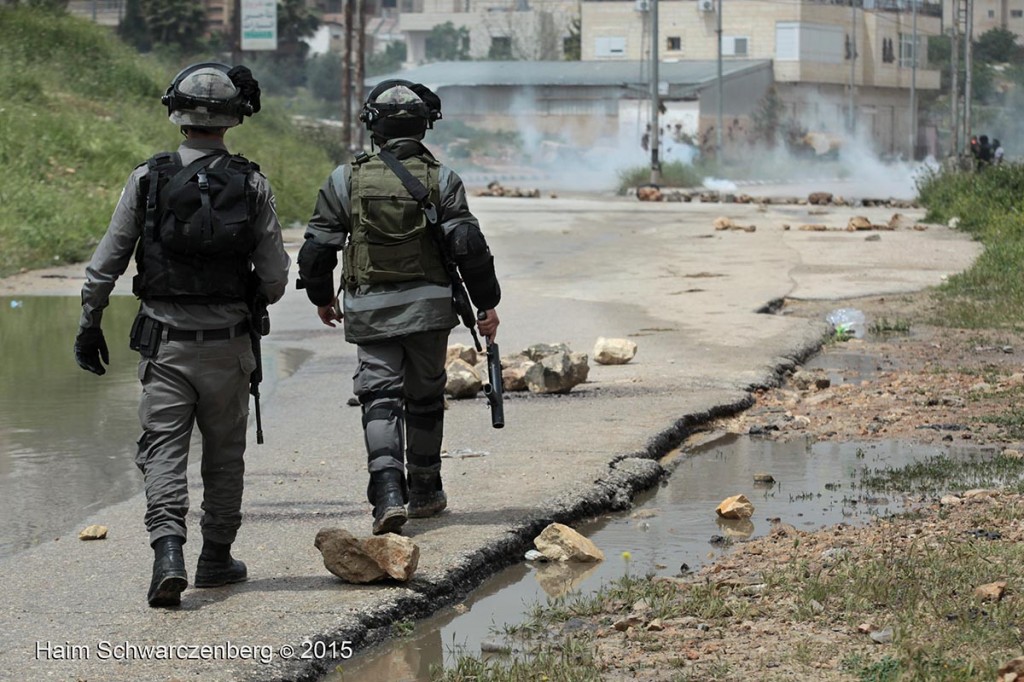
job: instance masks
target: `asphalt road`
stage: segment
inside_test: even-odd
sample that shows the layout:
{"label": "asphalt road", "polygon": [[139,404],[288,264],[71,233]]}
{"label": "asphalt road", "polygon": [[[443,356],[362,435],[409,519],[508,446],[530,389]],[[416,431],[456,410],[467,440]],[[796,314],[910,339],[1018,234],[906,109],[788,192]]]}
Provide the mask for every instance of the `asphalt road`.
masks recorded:
{"label": "asphalt road", "polygon": [[[485,577],[519,558],[537,532],[553,519],[568,523],[625,505],[663,472],[656,460],[708,416],[734,412],[748,405],[750,388],[775,383],[779,375],[819,347],[826,323],[756,311],[786,297],[827,299],[917,291],[969,266],[979,246],[943,227],[878,233],[881,240],[867,241],[865,232],[800,232],[795,226],[811,222],[843,227],[852,213],[885,223],[894,211],[887,209],[838,209],[810,216],[806,208],[682,203],[642,204],[626,197],[529,199],[471,198],[495,254],[504,294],[498,339],[504,355],[538,342],[568,342],[574,350],[590,353],[597,336],[628,337],[639,343],[638,356],[627,366],[591,366],[589,381],[565,396],[508,395],[505,430],[491,430],[484,400],[453,401],[447,415],[444,475],[450,510],[436,519],[409,521],[404,530],[421,546],[420,568],[410,584],[346,585],[327,572],[312,542],[319,528],[334,526],[367,536],[371,520],[358,408],[347,407],[356,350],[344,342],[341,331],[321,326],[303,293],[292,289],[272,311],[274,331],[268,341],[286,358],[263,405],[266,445],[251,445],[247,455],[245,518],[234,552],[249,564],[250,581],[227,588],[184,591],[180,610],[149,609],[144,601],[152,562],[143,525],[144,500],[141,495],[85,518],[62,539],[32,548],[0,563],[5,586],[1,617],[0,678],[14,680],[313,680],[338,663],[323,654],[344,654],[381,638],[395,619],[426,615],[469,591]],[[76,279],[44,278],[45,270],[0,281],[0,293],[77,293]],[[96,522],[110,527],[108,540],[80,543],[73,531]],[[199,552],[198,515],[192,512],[186,555],[191,574]],[[721,214],[757,230],[714,232],[711,221]],[[194,510],[198,511],[201,486],[196,465],[190,479]],[[290,246],[298,248],[302,230],[289,230]],[[455,330],[451,342],[470,342],[466,330]],[[127,294],[129,277],[117,289]]]}

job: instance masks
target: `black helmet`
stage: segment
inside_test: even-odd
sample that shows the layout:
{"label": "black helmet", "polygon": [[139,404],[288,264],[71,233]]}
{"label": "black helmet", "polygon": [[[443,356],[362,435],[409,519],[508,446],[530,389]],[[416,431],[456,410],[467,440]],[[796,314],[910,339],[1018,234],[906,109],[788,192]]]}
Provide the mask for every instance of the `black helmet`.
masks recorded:
{"label": "black helmet", "polygon": [[222,128],[240,125],[244,116],[251,116],[254,109],[228,75],[231,67],[217,62],[205,62],[188,66],[177,74],[161,99],[162,103],[167,106],[170,121],[181,126],[192,126],[212,128]]}
{"label": "black helmet", "polygon": [[427,128],[432,128],[435,121],[442,118],[440,98],[425,86],[404,80],[393,79],[381,82],[370,92],[358,118],[375,137],[385,140],[400,137],[413,137],[421,140]]}

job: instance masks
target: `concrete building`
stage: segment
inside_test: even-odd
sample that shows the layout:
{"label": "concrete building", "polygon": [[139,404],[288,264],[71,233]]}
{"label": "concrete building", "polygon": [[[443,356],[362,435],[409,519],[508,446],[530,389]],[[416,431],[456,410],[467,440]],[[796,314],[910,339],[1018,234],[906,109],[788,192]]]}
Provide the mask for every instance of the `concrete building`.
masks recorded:
{"label": "concrete building", "polygon": [[[973,31],[975,38],[992,29],[998,28],[1010,31],[1018,35],[1018,43],[1024,42],[1024,0],[973,0]],[[954,23],[954,0],[943,0],[943,22],[945,27],[951,27]],[[967,11],[967,0],[958,0],[962,15]],[[965,16],[961,17],[961,25],[963,25]]]}
{"label": "concrete building", "polygon": [[[726,0],[722,5],[722,54],[726,64],[736,60],[772,60],[777,92],[785,108],[785,118],[809,130],[848,135],[851,124],[855,132],[867,140],[879,154],[906,154],[910,151],[911,119],[909,91],[913,77],[919,92],[938,90],[941,73],[926,66],[927,38],[942,31],[939,5],[920,1],[917,23],[918,46],[916,75],[913,68],[913,31],[909,0],[858,0],[853,8],[843,0],[798,0],[787,2],[766,2],[759,0]],[[582,7],[582,56],[584,60],[609,61],[650,58],[649,0],[584,0]],[[660,0],[658,51],[660,61],[717,59],[718,0]]]}
{"label": "concrete building", "polygon": [[[635,60],[584,61],[509,62],[475,61],[433,63],[369,81],[367,87],[384,78],[396,77],[421,82],[437,92],[442,101],[444,118],[495,131],[517,131],[536,138],[549,137],[580,148],[602,147],[639,150],[650,119],[649,64]],[[717,63],[705,60],[662,63],[659,74],[660,96],[663,108],[659,121],[664,146],[700,143],[699,134],[713,124],[717,110]],[[729,127],[743,126],[772,85],[772,62],[764,60],[732,60],[723,68],[723,108]]]}
{"label": "concrete building", "polygon": [[422,64],[428,60],[426,41],[433,28],[450,22],[457,29],[465,29],[469,37],[464,47],[470,59],[555,60],[563,58],[566,39],[570,38],[572,22],[579,16],[577,0],[400,0],[398,7],[399,17],[398,30],[405,35],[407,47],[407,63],[411,66]]}

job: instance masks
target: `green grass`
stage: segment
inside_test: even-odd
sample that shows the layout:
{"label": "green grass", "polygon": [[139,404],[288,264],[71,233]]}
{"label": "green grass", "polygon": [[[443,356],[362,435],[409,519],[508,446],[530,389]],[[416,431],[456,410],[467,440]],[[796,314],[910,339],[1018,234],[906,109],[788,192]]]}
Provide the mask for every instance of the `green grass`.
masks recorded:
{"label": "green grass", "polygon": [[936,323],[964,328],[1006,327],[1020,329],[1024,324],[1024,279],[1020,275],[1024,262],[1024,164],[1007,164],[981,173],[944,171],[930,175],[919,183],[920,200],[928,209],[927,221],[946,223],[955,218],[959,221],[957,229],[968,233],[984,245],[984,251],[974,265],[966,271],[950,278],[938,291],[942,311]]}
{"label": "green grass", "polygon": [[[662,174],[661,187],[674,187],[683,188],[700,187],[706,174],[699,168],[677,161],[662,164]],[[650,167],[630,167],[619,172],[619,190],[624,192],[628,188],[649,184],[650,180]]]}
{"label": "green grass", "polygon": [[[169,121],[159,97],[182,64],[135,53],[106,29],[77,18],[21,8],[1,8],[0,17],[0,127],[0,164],[4,169],[4,181],[0,185],[0,277],[16,270],[86,260],[105,230],[124,183],[133,168],[157,151],[176,148],[182,136]],[[333,166],[321,147],[303,139],[273,100],[264,103],[263,111],[226,136],[229,148],[258,162],[275,190],[278,212],[283,224],[308,219],[319,187]],[[205,54],[194,61],[218,58]]]}

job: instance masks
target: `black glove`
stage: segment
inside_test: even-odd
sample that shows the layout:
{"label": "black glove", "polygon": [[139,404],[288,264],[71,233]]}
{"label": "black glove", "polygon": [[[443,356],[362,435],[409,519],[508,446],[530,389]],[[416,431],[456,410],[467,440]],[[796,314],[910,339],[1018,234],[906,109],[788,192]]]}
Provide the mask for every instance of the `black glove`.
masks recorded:
{"label": "black glove", "polygon": [[77,363],[81,368],[99,375],[105,374],[106,370],[101,361],[109,366],[109,352],[102,331],[98,326],[90,328],[81,328],[75,340],[74,350]]}
{"label": "black glove", "polygon": [[240,91],[242,95],[252,108],[252,113],[257,113],[261,110],[260,98],[261,92],[258,81],[254,78],[250,69],[242,65],[238,65],[230,69],[227,75],[232,82]]}

